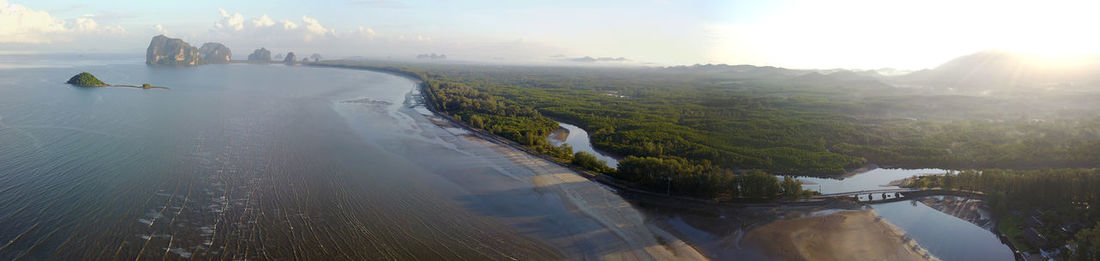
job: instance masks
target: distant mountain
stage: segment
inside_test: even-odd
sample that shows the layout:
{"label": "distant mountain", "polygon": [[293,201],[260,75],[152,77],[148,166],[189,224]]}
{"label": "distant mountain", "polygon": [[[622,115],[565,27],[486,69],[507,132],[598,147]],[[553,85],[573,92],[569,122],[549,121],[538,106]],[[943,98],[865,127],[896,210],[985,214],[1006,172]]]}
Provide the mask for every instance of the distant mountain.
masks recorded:
{"label": "distant mountain", "polygon": [[891,78],[891,82],[905,86],[946,90],[964,93],[989,94],[999,92],[1012,92],[1041,90],[1054,88],[1063,89],[1100,88],[1100,57],[1093,56],[1057,57],[1049,57],[1002,51],[985,51],[956,58],[933,69],[915,72]]}
{"label": "distant mountain", "polygon": [[576,58],[568,58],[565,60],[576,62],[624,62],[630,60],[624,57],[597,57],[599,58],[588,56]]}
{"label": "distant mountain", "polygon": [[760,83],[783,84],[792,84],[804,86],[858,87],[883,88],[890,88],[891,86],[879,80],[882,76],[872,71],[854,71],[837,69],[820,71],[816,70],[801,70],[767,66],[711,64],[701,65],[668,67],[669,70],[674,70],[698,73],[714,76],[721,79],[727,79],[733,81],[743,81]]}
{"label": "distant mountain", "polygon": [[147,50],[146,63],[150,65],[173,65],[194,66],[204,63],[198,49],[179,39],[166,37],[164,34],[153,37]]}
{"label": "distant mountain", "polygon": [[444,54],[440,54],[432,53],[430,54],[421,54],[416,56],[417,59],[421,59],[422,60],[426,59],[431,60],[440,60],[447,59],[447,56]]}
{"label": "distant mountain", "polygon": [[259,62],[270,62],[271,60],[271,52],[268,50],[264,48],[259,48],[261,49],[256,49],[253,53],[249,55],[247,59],[248,61]]}
{"label": "distant mountain", "polygon": [[286,55],[284,60],[282,61],[286,64],[294,64],[296,61],[296,55],[292,52],[288,52]]}
{"label": "distant mountain", "polygon": [[209,42],[203,44],[199,49],[199,51],[202,56],[203,61],[207,63],[229,63],[231,60],[231,50],[222,44],[213,42]]}

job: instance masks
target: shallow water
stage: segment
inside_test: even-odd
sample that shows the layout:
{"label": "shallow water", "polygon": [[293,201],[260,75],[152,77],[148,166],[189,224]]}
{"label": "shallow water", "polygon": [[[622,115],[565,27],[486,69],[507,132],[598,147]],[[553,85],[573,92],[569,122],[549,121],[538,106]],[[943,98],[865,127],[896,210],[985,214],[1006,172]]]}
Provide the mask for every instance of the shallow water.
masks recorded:
{"label": "shallow water", "polygon": [[[274,65],[211,65],[188,68],[156,68],[132,63],[119,65],[0,70],[0,148],[0,243],[0,259],[104,259],[180,257],[230,259],[525,259],[594,258],[618,254],[632,255],[659,242],[638,212],[617,196],[586,180],[535,186],[535,176],[568,172],[563,168],[472,138],[459,129],[439,127],[417,102],[414,83],[404,78],[366,71]],[[144,90],[128,88],[76,88],[61,83],[79,71],[89,71],[108,83],[164,85],[172,90]]]}
{"label": "shallow water", "polygon": [[889,203],[875,204],[871,207],[878,215],[903,230],[924,248],[934,255],[942,260],[1013,260],[1014,256],[1010,248],[1001,242],[995,234],[974,224],[936,210],[922,203],[914,201],[902,201]]}
{"label": "shallow water", "polygon": [[899,188],[898,186],[894,186],[886,185],[893,181],[916,176],[943,174],[949,171],[941,169],[891,169],[877,168],[866,172],[855,174],[846,178],[797,177],[796,179],[803,182],[803,188],[820,192],[824,194],[840,193],[871,190],[877,190]]}

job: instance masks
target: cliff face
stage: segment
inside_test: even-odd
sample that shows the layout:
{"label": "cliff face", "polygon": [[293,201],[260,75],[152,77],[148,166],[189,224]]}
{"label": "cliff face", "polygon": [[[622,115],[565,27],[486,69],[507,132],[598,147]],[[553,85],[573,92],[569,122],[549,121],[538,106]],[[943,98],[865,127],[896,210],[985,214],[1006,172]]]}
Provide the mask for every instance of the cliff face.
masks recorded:
{"label": "cliff face", "polygon": [[199,52],[201,53],[203,61],[210,63],[229,63],[231,60],[231,50],[225,46],[219,43],[209,42],[204,44],[199,48]]}
{"label": "cliff face", "polygon": [[258,61],[267,62],[271,61],[271,52],[265,48],[261,48],[256,50],[253,53],[248,56],[248,61]]}
{"label": "cliff face", "polygon": [[292,52],[287,52],[289,53],[285,56],[284,63],[289,64],[294,64],[296,61],[296,57],[294,53]]}
{"label": "cliff face", "polygon": [[150,65],[171,65],[194,66],[203,63],[202,58],[198,49],[179,39],[167,37],[163,35],[159,35],[152,38],[151,42],[147,50],[147,58],[146,63]]}

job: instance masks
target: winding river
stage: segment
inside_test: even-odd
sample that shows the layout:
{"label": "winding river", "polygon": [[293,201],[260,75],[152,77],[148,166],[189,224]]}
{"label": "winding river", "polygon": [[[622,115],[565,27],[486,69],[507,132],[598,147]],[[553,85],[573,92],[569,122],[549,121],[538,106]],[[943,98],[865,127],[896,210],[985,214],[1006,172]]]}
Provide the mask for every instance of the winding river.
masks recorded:
{"label": "winding river", "polygon": [[[939,211],[918,201],[903,201],[871,205],[865,208],[872,210],[879,216],[901,229],[910,237],[940,260],[1014,260],[1013,254],[1008,246],[1004,244],[988,229]],[[660,207],[644,209],[669,230],[702,250],[709,256],[722,260],[752,260],[769,258],[764,253],[740,243],[741,238],[749,230],[772,218],[754,218],[745,216],[759,215],[761,211],[749,210],[716,216]],[[942,174],[949,172],[942,169],[889,169],[878,168],[853,174],[841,179],[814,177],[797,177],[806,189],[817,191],[825,194],[897,188],[888,184],[893,181],[916,176]],[[575,126],[558,122],[570,132],[565,142],[578,151],[586,151],[607,157],[594,150],[588,141],[587,132]],[[764,215],[825,215],[845,209],[823,209],[806,214],[769,210]]]}

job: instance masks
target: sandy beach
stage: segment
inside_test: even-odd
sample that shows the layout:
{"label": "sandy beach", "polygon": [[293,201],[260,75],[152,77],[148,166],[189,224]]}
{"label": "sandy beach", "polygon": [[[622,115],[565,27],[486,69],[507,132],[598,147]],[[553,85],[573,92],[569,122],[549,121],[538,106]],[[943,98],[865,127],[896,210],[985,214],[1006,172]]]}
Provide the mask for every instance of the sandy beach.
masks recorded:
{"label": "sandy beach", "polygon": [[755,229],[747,233],[744,240],[746,244],[760,249],[774,258],[788,260],[937,260],[914,241],[907,238],[902,230],[880,218],[872,210],[861,210],[857,211],[844,211],[828,215],[811,217],[778,220]]}

